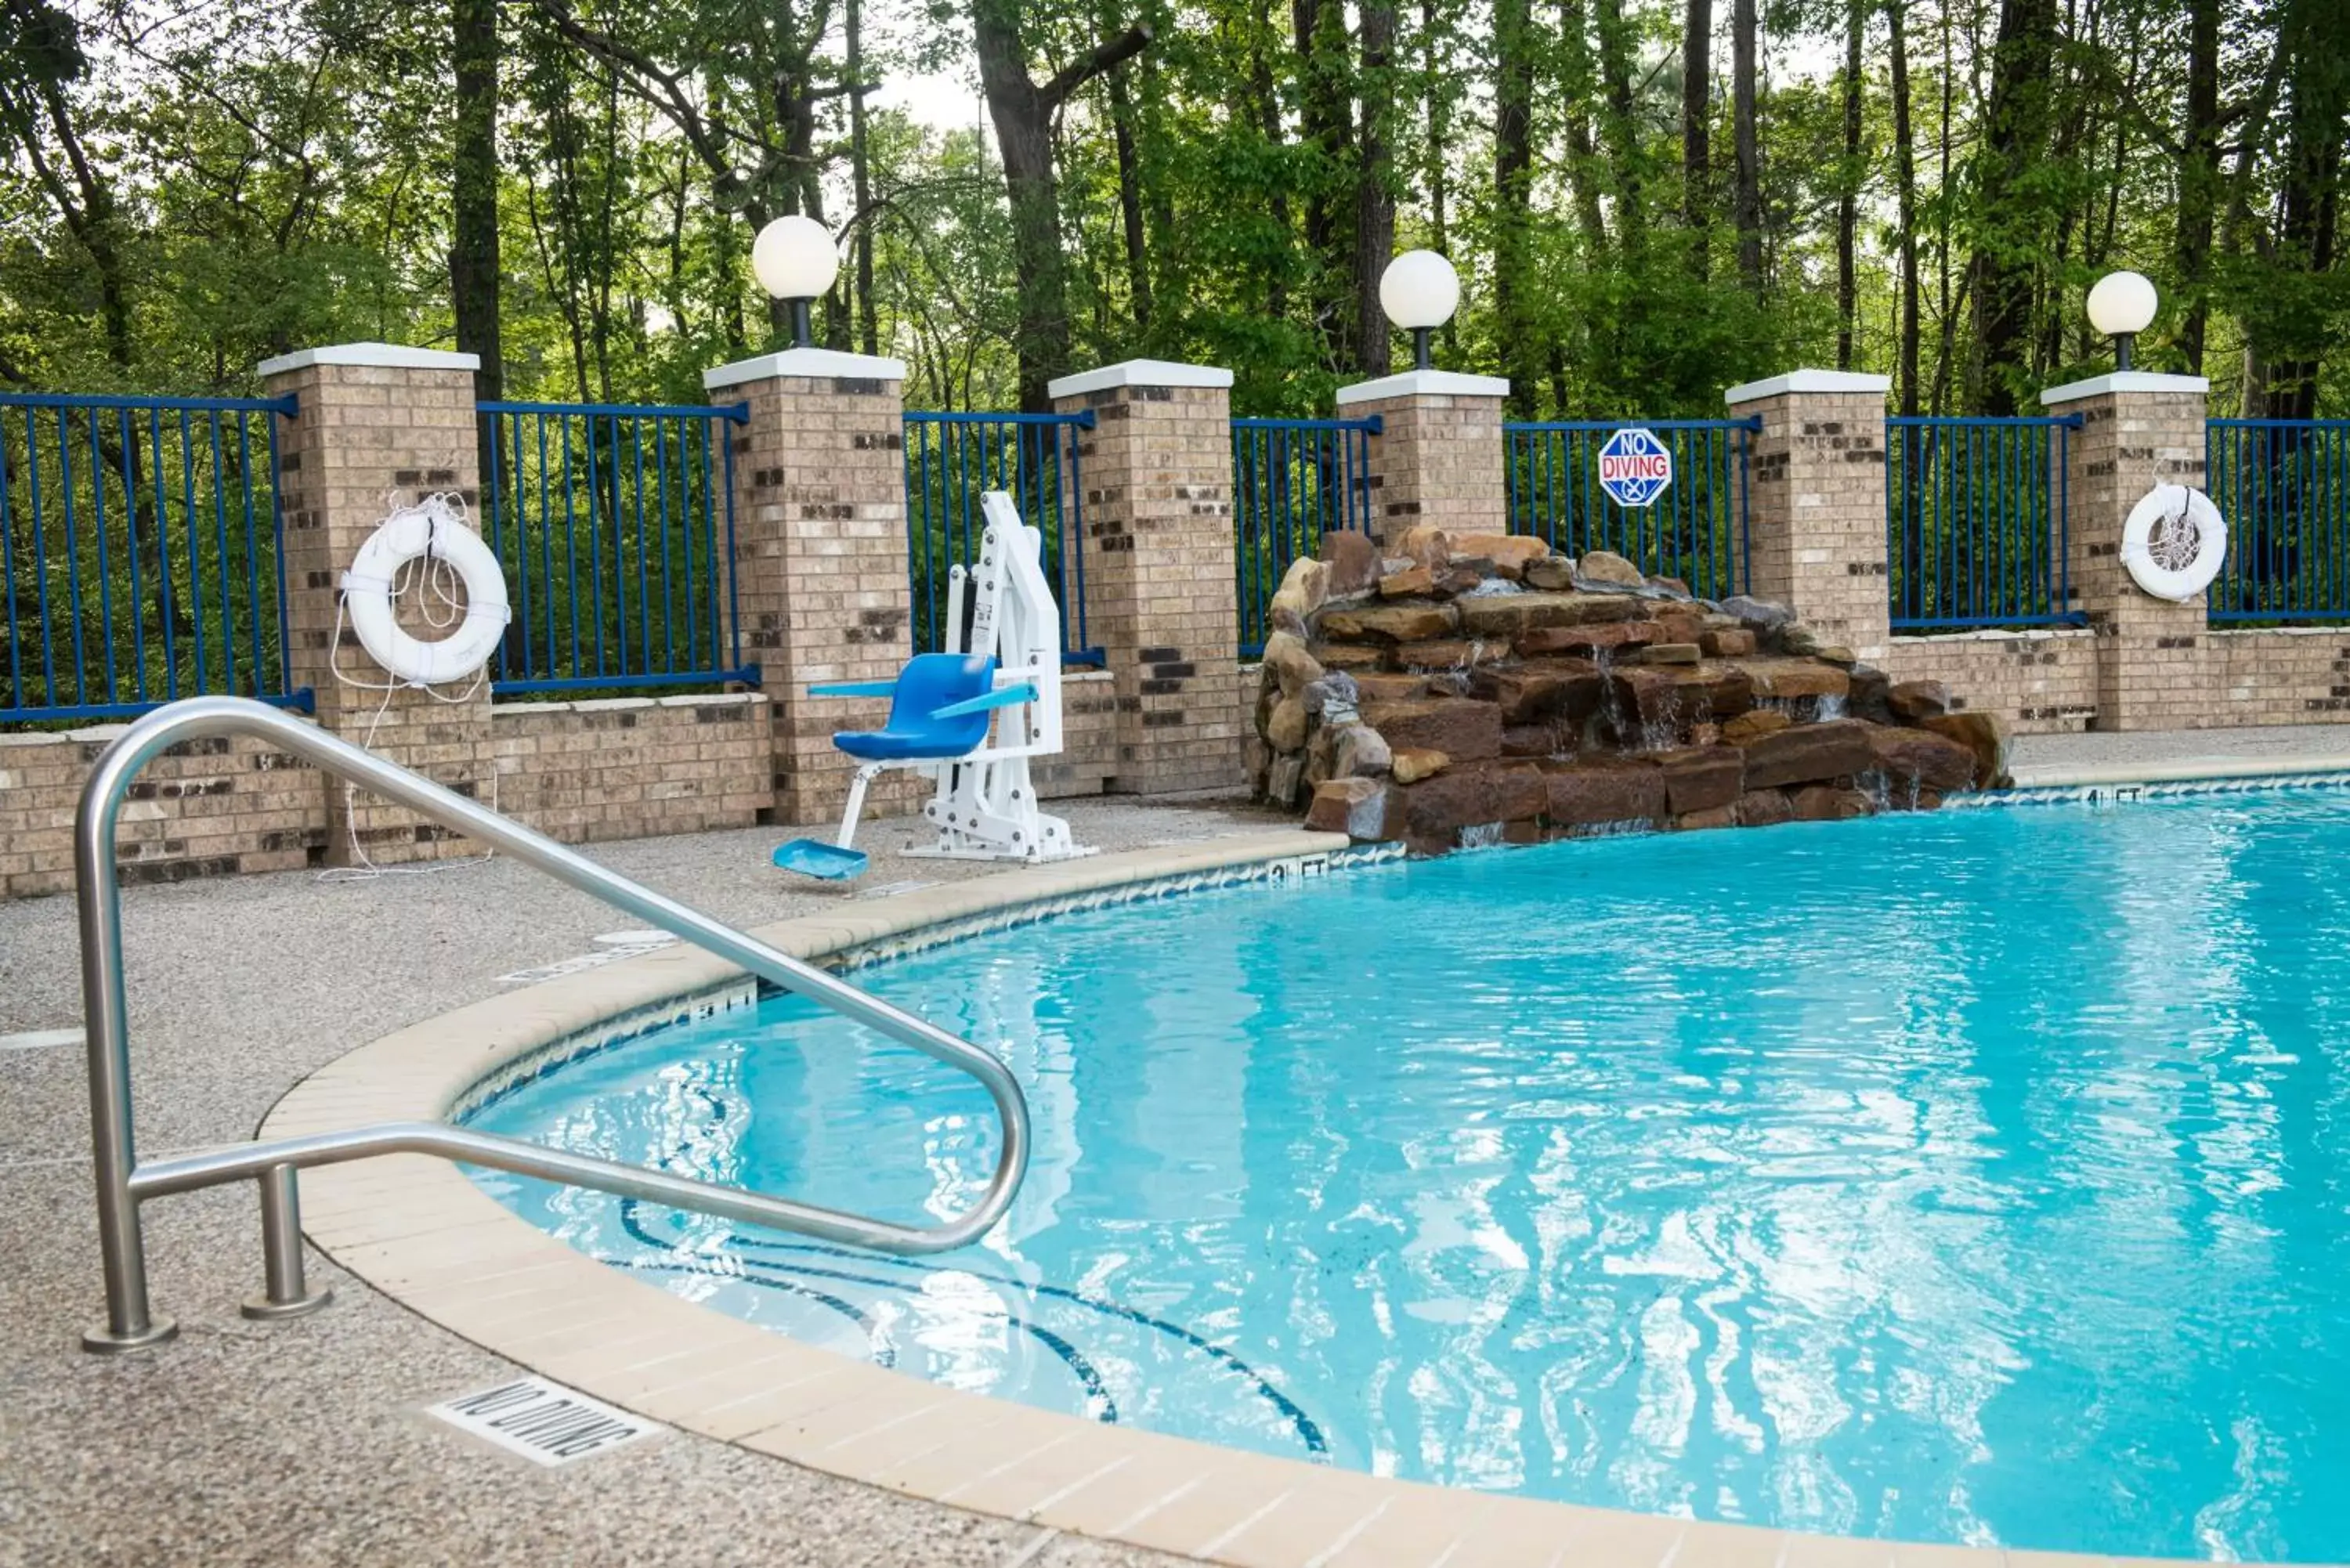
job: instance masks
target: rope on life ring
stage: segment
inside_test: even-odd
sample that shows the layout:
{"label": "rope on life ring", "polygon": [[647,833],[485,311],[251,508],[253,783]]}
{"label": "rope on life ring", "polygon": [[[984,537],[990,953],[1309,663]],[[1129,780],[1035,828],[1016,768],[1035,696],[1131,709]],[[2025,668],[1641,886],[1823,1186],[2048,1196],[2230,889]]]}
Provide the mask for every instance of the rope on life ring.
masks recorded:
{"label": "rope on life ring", "polygon": [[[360,642],[371,659],[401,682],[426,687],[467,680],[483,667],[504,637],[510,617],[505,581],[496,556],[476,533],[453,512],[445,498],[435,494],[417,504],[396,509],[369,536],[340,580],[343,601]],[[400,570],[420,558],[453,572],[464,589],[463,619],[449,636],[431,642],[415,639],[399,626],[395,609],[395,586]]]}
{"label": "rope on life ring", "polygon": [[2150,596],[2177,603],[2188,603],[2204,591],[2220,572],[2227,549],[2227,527],[2213,502],[2199,490],[2178,484],[2159,484],[2140,500],[2126,519],[2119,556],[2137,585]]}

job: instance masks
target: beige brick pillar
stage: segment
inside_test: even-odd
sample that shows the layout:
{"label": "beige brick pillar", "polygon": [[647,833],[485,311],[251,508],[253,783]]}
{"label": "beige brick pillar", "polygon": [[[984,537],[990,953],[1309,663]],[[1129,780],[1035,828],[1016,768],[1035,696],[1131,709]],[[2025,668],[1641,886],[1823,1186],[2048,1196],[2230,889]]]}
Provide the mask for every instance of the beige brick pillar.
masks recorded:
{"label": "beige brick pillar", "polygon": [[2067,442],[2067,557],[2073,591],[2095,636],[2097,665],[2097,711],[2092,728],[2107,731],[2188,728],[2225,722],[2218,710],[2220,662],[2210,658],[2204,595],[2184,605],[2152,597],[2137,587],[2120,559],[2119,548],[2127,514],[2151,488],[2162,483],[2205,485],[2207,381],[2205,378],[2121,371],[2048,389],[2041,395],[2051,414],[2080,414],[2083,423]]}
{"label": "beige brick pillar", "polygon": [[1244,774],[1237,647],[1239,639],[1229,390],[1233,376],[1220,369],[1138,359],[1055,380],[1048,388],[1059,411],[1092,410],[1097,422],[1077,439],[1084,509],[1084,570],[1088,638],[1101,646],[1117,691],[1116,766],[1105,787],[1114,793],[1147,794],[1238,786]]}
{"label": "beige brick pillar", "polygon": [[[292,686],[311,688],[323,726],[460,794],[491,802],[495,772],[488,683],[460,701],[456,691],[370,690],[342,684],[336,672],[371,683],[389,679],[363,650],[346,618],[337,641],[339,580],[363,544],[392,509],[438,493],[460,493],[478,527],[478,433],[473,389],[477,356],[363,342],[305,350],[263,362],[257,369],[270,396],[294,395],[298,410],[281,434],[278,462],[287,603],[287,670]],[[346,866],[359,857],[386,863],[473,853],[475,847],[434,823],[328,781],[327,863]],[[430,640],[432,630],[411,624],[411,634]]]}
{"label": "beige brick pillar", "polygon": [[1748,483],[1749,594],[1788,606],[1828,644],[1845,646],[1864,660],[1882,659],[1890,643],[1885,400],[1891,379],[1879,375],[1806,369],[1730,389],[1724,395],[1732,417],[1760,416],[1762,427],[1751,439]]}
{"label": "beige brick pillar", "polygon": [[[837,730],[878,727],[888,711],[887,700],[810,698],[811,684],[894,679],[911,656],[902,416],[903,360],[796,348],[706,371],[703,384],[714,403],[748,402],[749,423],[732,427],[735,587],[746,660],[757,663],[773,708],[775,815],[784,823],[816,824],[838,817],[854,768],[830,740]],[[917,780],[895,771],[882,775],[868,797],[868,814],[908,811],[918,798]]]}
{"label": "beige brick pillar", "polygon": [[1379,417],[1383,430],[1367,440],[1373,530],[1383,546],[1422,520],[1440,524],[1454,535],[1508,532],[1503,406],[1510,387],[1505,379],[1436,370],[1416,370],[1341,388],[1335,397],[1341,418]]}

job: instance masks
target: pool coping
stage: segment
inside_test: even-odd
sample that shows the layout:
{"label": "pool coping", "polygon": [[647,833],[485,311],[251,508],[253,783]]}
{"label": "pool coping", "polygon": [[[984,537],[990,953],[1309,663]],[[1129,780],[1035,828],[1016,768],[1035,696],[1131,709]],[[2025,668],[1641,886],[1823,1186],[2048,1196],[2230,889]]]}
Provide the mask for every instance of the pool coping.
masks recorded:
{"label": "pool coping", "polygon": [[2350,780],[2350,752],[2334,755],[2278,757],[2210,755],[2167,762],[2148,760],[2048,765],[2016,769],[2012,794],[2029,795],[2043,791],[2128,787],[2174,784],[2287,787],[2298,783],[2334,783],[2334,774]]}
{"label": "pool coping", "polygon": [[[942,1506],[1242,1568],[1294,1568],[1416,1563],[1466,1568],[1549,1568],[1563,1562],[1681,1568],[2085,1568],[2114,1558],[1818,1535],[1471,1491],[1232,1449],[963,1392],[818,1348],[696,1303],[575,1250],[510,1211],[452,1165],[430,1156],[399,1155],[305,1171],[301,1194],[305,1234],[342,1268],[437,1324],[510,1361],[663,1424]],[[570,1056],[666,1021],[739,1002],[749,981],[724,961],[681,944],[493,997],[380,1037],[296,1083],[263,1120],[262,1137],[289,1137],[380,1121],[439,1119],[546,1065],[549,1046]],[[1350,861],[1394,857],[1332,835],[1277,828],[1033,867],[926,888],[755,929],[757,938],[795,957],[851,964],[1078,908],[1244,880],[1280,882]]]}

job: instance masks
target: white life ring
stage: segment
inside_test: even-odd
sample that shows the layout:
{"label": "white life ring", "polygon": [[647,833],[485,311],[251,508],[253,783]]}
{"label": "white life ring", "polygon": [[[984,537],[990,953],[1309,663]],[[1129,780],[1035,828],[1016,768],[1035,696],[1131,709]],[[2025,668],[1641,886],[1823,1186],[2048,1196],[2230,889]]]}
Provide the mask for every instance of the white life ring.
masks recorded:
{"label": "white life ring", "polygon": [[[340,581],[344,601],[363,648],[379,665],[400,680],[417,685],[442,684],[468,679],[484,664],[503,637],[510,617],[506,587],[496,555],[436,495],[420,504],[396,510],[369,538]],[[426,642],[411,636],[397,624],[393,598],[396,573],[410,562],[429,554],[455,571],[466,592],[463,621],[446,638]]]}
{"label": "white life ring", "polygon": [[2189,602],[2204,591],[2220,572],[2227,549],[2227,528],[2214,504],[2199,490],[2178,484],[2158,484],[2139,501],[2127,518],[2119,555],[2138,587],[2152,597],[2179,603]]}

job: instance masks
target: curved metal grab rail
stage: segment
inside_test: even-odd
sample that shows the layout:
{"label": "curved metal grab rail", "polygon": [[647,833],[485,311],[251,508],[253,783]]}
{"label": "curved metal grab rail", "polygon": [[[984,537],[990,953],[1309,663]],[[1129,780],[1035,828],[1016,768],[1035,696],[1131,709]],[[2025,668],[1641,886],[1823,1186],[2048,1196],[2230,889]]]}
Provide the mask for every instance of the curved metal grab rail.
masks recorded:
{"label": "curved metal grab rail", "polygon": [[[267,1293],[244,1309],[254,1317],[285,1317],[324,1304],[328,1293],[304,1290],[295,1174],[297,1168],[398,1152],[430,1154],[899,1254],[943,1252],[978,1239],[1003,1214],[1025,1173],[1031,1136],[1022,1089],[999,1058],[827,973],[624,877],[525,826],[333,735],[255,701],[218,696],[179,701],[139,720],[99,757],[82,793],[76,821],[76,876],[99,1220],[108,1306],[107,1325],[84,1334],[86,1348],[115,1351],[162,1342],[176,1329],[151,1314],[139,1204],[145,1199],[248,1177],[260,1179]],[[393,1123],[241,1146],[141,1166],[137,1163],[131,1123],[127,1012],[115,848],[118,811],[130,781],[158,752],[189,740],[240,733],[267,740],[328,773],[474,838],[795,993],[977,1078],[992,1096],[1004,1132],[997,1166],[982,1199],[961,1218],[933,1227],[905,1226],[435,1123]]]}

